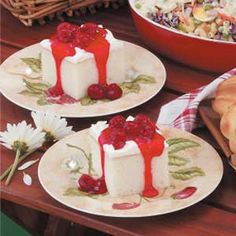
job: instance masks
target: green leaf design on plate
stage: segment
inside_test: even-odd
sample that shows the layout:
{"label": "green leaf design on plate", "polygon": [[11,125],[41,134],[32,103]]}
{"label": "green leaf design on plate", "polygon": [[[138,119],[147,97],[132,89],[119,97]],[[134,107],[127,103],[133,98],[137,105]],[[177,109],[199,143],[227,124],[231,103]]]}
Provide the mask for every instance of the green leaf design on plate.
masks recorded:
{"label": "green leaf design on plate", "polygon": [[188,159],[181,157],[177,155],[170,154],[168,157],[169,157],[169,162],[167,163],[171,166],[182,166],[188,163],[189,161]]}
{"label": "green leaf design on plate", "polygon": [[27,96],[37,97],[41,97],[42,93],[41,92],[37,92],[29,90],[22,90],[19,94]]}
{"label": "green leaf design on plate", "polygon": [[87,160],[88,164],[88,174],[91,175],[92,173],[93,172],[94,172],[92,160],[92,154],[90,153],[87,154],[84,149],[77,146],[73,145],[67,143],[66,145],[71,148],[74,148],[82,152],[84,156]]}
{"label": "green leaf design on plate", "polygon": [[123,92],[123,94],[133,93],[137,93],[139,92],[141,88],[139,84],[135,82],[124,82],[118,86],[122,87],[121,88]]}
{"label": "green leaf design on plate", "polygon": [[41,106],[46,105],[50,105],[50,104],[47,100],[46,96],[44,96],[46,95],[42,96],[37,100],[37,104]]}
{"label": "green leaf design on plate", "polygon": [[71,174],[82,174],[80,175],[84,174],[80,171],[84,168],[82,167],[78,167],[77,169],[73,170],[70,171]]}
{"label": "green leaf design on plate", "polygon": [[82,98],[81,97],[80,102],[82,106],[86,106],[94,104],[98,101],[94,100],[87,96],[86,96]]}
{"label": "green leaf design on plate", "polygon": [[32,82],[28,80],[24,79],[23,80],[23,81],[26,87],[26,89],[19,92],[19,94],[27,96],[38,97],[37,104],[41,106],[45,105],[49,105],[50,104],[47,100],[45,92],[49,87],[50,89],[50,85],[45,83],[39,82]]}
{"label": "green leaf design on plate", "polygon": [[39,92],[43,92],[47,90],[50,86],[50,85],[45,83],[39,82],[31,82],[25,79],[23,79],[23,81],[25,84],[25,85],[29,90]]}
{"label": "green leaf design on plate", "polygon": [[33,71],[37,73],[41,72],[41,56],[40,54],[39,58],[30,58],[32,57],[24,58],[20,58],[24,63],[30,67]]}
{"label": "green leaf design on plate", "polygon": [[201,168],[197,167],[190,167],[192,168],[183,169],[175,171],[170,171],[172,177],[179,180],[183,180],[183,181],[191,179],[197,176],[204,176],[205,174]]}
{"label": "green leaf design on plate", "polygon": [[169,155],[177,152],[183,150],[194,147],[196,147],[200,146],[200,144],[192,140],[183,138],[175,138],[167,140],[167,142],[169,145],[169,152],[168,150]]}
{"label": "green leaf design on plate", "polygon": [[69,187],[71,188],[66,189],[64,193],[62,194],[65,196],[78,196],[83,197],[85,196],[90,197],[95,199],[99,197],[99,194],[92,194],[81,191],[77,188],[73,187]]}
{"label": "green leaf design on plate", "polygon": [[137,76],[132,82],[137,83],[147,84],[151,84],[156,83],[156,81],[154,77],[152,76],[147,75],[143,74],[141,74]]}

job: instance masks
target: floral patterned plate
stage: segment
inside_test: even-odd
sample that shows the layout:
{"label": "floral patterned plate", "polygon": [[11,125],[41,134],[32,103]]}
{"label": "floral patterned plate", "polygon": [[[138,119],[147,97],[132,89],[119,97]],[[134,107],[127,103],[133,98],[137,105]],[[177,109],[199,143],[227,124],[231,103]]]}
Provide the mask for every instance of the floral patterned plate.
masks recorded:
{"label": "floral patterned plate", "polygon": [[38,168],[38,174],[40,182],[44,189],[55,199],[65,205],[84,212],[99,215],[117,217],[140,217],[158,215],[169,213],[188,207],[198,202],[210,194],[218,185],[222,177],[223,171],[223,167],[221,159],[215,150],[207,143],[198,137],[184,131],[171,128],[162,127],[161,129],[169,144],[169,173],[171,177],[171,185],[167,188],[163,189],[159,189],[159,195],[154,198],[145,198],[139,195],[134,195],[123,197],[111,197],[108,193],[101,195],[89,194],[78,190],[77,183],[79,177],[82,173],[96,175],[93,171],[93,164],[91,161],[90,148],[88,142],[88,129],[83,130],[65,138],[49,148],[42,158]]}
{"label": "floral patterned plate", "polygon": [[40,54],[41,46],[38,44],[33,45],[19,51],[8,58],[0,67],[0,90],[3,95],[12,102],[24,108],[37,111],[40,110],[46,110],[65,117],[87,117],[102,116],[112,114],[133,108],[144,103],[156,95],[160,91],[164,84],[166,79],[166,71],[161,61],[153,54],[147,50],[141,47],[124,41],[126,63],[127,83],[120,84],[124,94],[121,98],[113,101],[101,101],[97,102],[89,100],[86,97],[72,104],[70,99],[64,98],[64,104],[56,104],[57,101],[51,100],[46,97],[45,92],[51,85],[48,84],[43,81],[41,75],[41,63]]}

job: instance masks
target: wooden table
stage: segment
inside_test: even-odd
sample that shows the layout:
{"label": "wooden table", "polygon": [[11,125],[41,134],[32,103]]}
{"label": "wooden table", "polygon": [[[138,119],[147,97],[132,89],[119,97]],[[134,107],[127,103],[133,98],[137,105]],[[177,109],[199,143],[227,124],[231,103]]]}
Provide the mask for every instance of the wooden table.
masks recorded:
{"label": "wooden table", "polygon": [[[20,210],[21,214],[20,218],[26,217],[27,223],[36,226],[41,230],[39,236],[43,233],[49,235],[63,235],[63,230],[58,231],[58,225],[61,226],[60,222],[72,222],[103,232],[114,235],[202,235],[236,235],[236,189],[235,180],[236,174],[229,166],[226,162],[225,158],[219,148],[213,140],[205,127],[194,131],[194,133],[202,137],[216,148],[217,148],[224,162],[224,174],[221,183],[213,193],[201,202],[193,206],[175,213],[153,217],[128,219],[103,217],[86,214],[66,207],[53,199],[45,192],[38,181],[36,165],[29,169],[29,173],[34,178],[34,183],[30,188],[21,183],[22,173],[17,173],[14,178],[10,186],[7,187],[1,182],[1,198],[3,203],[2,208],[11,213],[12,216],[16,215],[16,211],[12,213],[12,206],[16,209]],[[149,115],[152,119],[156,119],[158,115],[160,107],[183,93],[187,92],[206,84],[212,81],[217,75],[195,70],[178,64],[169,60],[161,58],[166,66],[168,76],[166,85],[159,95],[155,97],[150,101],[139,107],[122,113],[125,115],[134,114],[140,111]],[[56,20],[44,26],[36,25],[31,28],[27,28],[20,23],[5,10],[2,9],[1,33],[1,59],[2,61],[15,52],[29,45],[36,43],[45,38],[49,37],[58,23]],[[106,9],[101,9],[97,14],[93,15],[87,14],[86,16],[69,18],[68,20],[75,23],[81,23],[87,21],[93,21],[103,25],[111,30],[116,37],[147,47],[140,39],[133,24],[128,8],[125,7],[118,10]],[[15,105],[1,95],[1,130],[4,130],[7,123],[19,122],[24,119],[29,122],[32,122],[29,111]],[[68,119],[69,124],[74,126],[74,130],[79,130],[89,127],[92,122],[96,122],[98,118],[92,118],[88,119]],[[13,153],[4,148],[1,148],[1,170],[5,169],[13,159]],[[42,157],[44,150],[39,150],[31,157]],[[42,215],[52,216],[43,221]],[[31,213],[27,217],[27,211]]]}

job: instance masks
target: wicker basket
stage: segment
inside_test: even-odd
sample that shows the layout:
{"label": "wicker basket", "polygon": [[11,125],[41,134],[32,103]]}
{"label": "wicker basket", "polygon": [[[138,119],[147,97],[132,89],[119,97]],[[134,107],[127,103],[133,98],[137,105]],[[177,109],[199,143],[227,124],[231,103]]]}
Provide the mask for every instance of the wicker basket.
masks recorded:
{"label": "wicker basket", "polygon": [[107,7],[111,6],[116,9],[121,5],[123,5],[127,0],[0,0],[1,4],[6,8],[16,17],[24,24],[27,26],[32,26],[33,22],[37,21],[41,24],[45,24],[46,19],[52,19],[56,17],[63,20],[63,15],[65,14],[69,16],[84,14],[88,11],[91,13],[95,13],[97,8],[103,7]]}

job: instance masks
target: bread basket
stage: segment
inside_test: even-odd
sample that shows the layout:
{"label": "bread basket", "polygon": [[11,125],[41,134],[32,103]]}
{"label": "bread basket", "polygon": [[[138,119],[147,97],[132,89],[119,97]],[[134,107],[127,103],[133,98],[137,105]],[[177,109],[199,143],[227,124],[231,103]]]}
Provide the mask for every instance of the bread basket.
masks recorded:
{"label": "bread basket", "polygon": [[37,20],[40,24],[44,24],[48,18],[50,20],[56,17],[62,20],[64,15],[71,16],[76,15],[85,14],[86,12],[95,13],[98,8],[104,7],[106,8],[110,6],[116,9],[121,5],[123,5],[127,0],[1,0],[0,3],[7,9],[26,26],[31,26]]}

